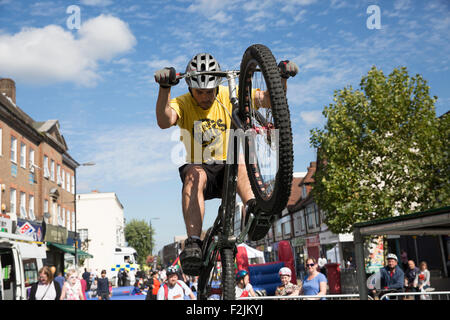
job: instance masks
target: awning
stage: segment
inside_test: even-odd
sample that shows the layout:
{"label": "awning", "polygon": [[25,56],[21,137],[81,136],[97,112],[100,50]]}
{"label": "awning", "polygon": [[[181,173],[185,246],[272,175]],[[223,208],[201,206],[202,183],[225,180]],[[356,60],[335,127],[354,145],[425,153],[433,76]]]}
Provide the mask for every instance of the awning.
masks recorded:
{"label": "awning", "polygon": [[[47,244],[59,249],[64,252],[69,253],[73,255],[75,255],[75,250],[74,246],[61,244],[57,243],[49,242],[47,242]],[[93,258],[93,255],[79,249],[77,249],[77,256],[80,257]]]}

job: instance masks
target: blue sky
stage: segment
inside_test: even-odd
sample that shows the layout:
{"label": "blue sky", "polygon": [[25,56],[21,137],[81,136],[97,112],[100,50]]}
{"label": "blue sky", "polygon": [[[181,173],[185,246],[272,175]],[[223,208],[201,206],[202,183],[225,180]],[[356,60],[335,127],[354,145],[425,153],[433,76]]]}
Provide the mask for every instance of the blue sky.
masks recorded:
{"label": "blue sky", "polygon": [[[299,65],[300,73],[288,82],[288,98],[291,110],[294,138],[294,171],[305,171],[309,163],[315,160],[315,151],[309,147],[309,130],[324,126],[323,107],[331,102],[334,90],[350,85],[357,88],[362,77],[374,64],[388,75],[395,67],[406,66],[411,76],[420,72],[428,81],[432,95],[438,96],[436,111],[438,116],[449,110],[450,5],[447,0],[416,1],[410,0],[379,1],[313,0],[221,0],[133,1],[129,0],[33,1],[0,0],[0,77],[11,77],[16,81],[17,104],[37,121],[58,119],[70,153],[79,162],[95,161],[97,166],[79,168],[78,173],[78,190],[85,193],[97,188],[102,192],[116,192],[123,205],[126,219],[151,219],[156,231],[156,250],[173,241],[173,236],[185,234],[181,210],[181,185],[176,164],[171,162],[170,154],[176,145],[177,129],[162,130],[156,125],[155,104],[158,89],[152,74],[161,67],[172,66],[183,72],[189,59],[198,52],[211,52],[225,69],[238,68],[243,52],[252,43],[262,43],[271,48],[277,60],[290,59]],[[69,29],[66,21],[71,17],[65,10],[73,4],[80,8],[80,29]],[[372,13],[366,11],[371,4],[380,8],[381,28],[369,29],[366,24]],[[206,203],[205,229],[210,226],[217,212],[218,199]],[[188,91],[184,82],[171,91],[175,96]]]}

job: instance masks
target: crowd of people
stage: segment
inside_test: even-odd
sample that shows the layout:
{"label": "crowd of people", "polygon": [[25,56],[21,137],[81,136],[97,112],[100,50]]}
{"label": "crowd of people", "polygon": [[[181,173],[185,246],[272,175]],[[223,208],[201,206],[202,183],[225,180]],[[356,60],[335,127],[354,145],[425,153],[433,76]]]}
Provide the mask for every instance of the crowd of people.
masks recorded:
{"label": "crowd of people", "polygon": [[[112,297],[112,282],[106,275],[106,270],[102,270],[99,277],[96,271],[91,272],[84,268],[84,273],[79,273],[75,270],[68,270],[64,276],[60,271],[55,277],[55,270],[45,265],[39,271],[39,281],[32,285],[29,292],[29,300],[85,300],[89,299],[108,300]],[[145,300],[179,300],[190,299],[195,300],[198,287],[198,276],[186,276],[177,264],[166,268],[159,267],[149,272],[138,270],[135,275],[135,279],[131,295],[146,295]],[[422,292],[422,295],[414,295],[414,299],[432,299],[425,293],[431,291],[430,274],[425,261],[421,262],[418,268],[413,260],[409,260],[405,263],[400,264],[396,255],[391,253],[387,255],[387,265],[380,270],[380,290],[374,290],[370,292],[373,297],[390,291],[395,292]],[[327,292],[327,277],[324,273],[323,265],[313,258],[307,258],[304,265],[305,274],[295,284],[292,280],[292,269],[283,266],[279,271],[280,284],[275,291],[275,296],[315,296],[311,299],[325,299]],[[248,270],[236,270],[236,299],[258,296],[250,281]],[[130,285],[128,276],[126,271],[120,270],[117,276],[119,286],[125,286]]]}
{"label": "crowd of people", "polygon": [[[419,292],[424,293],[420,295],[414,294],[414,300],[431,300],[431,296],[425,293],[435,290],[431,288],[430,277],[430,272],[425,261],[420,262],[419,267],[416,267],[414,260],[405,258],[405,255],[402,253],[400,264],[398,258],[395,254],[391,253],[387,255],[387,265],[380,270],[380,289],[375,289],[368,293],[374,297],[379,297],[384,294],[392,292],[396,293],[407,292]],[[403,299],[404,295],[400,298]]]}

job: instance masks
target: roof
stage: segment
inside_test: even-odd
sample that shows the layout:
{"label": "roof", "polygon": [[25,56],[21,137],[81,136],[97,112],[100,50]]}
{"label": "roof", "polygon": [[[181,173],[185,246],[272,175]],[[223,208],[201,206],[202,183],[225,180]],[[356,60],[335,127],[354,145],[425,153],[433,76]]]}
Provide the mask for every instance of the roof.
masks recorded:
{"label": "roof", "polygon": [[310,166],[307,168],[308,170],[303,178],[294,178],[292,185],[291,192],[291,196],[288,202],[287,207],[290,212],[294,212],[299,210],[302,207],[308,204],[313,200],[312,196],[309,191],[306,198],[302,198],[302,185],[311,185],[314,181],[314,175],[316,171],[316,162],[310,162]]}
{"label": "roof", "polygon": [[353,225],[353,229],[358,229],[361,234],[368,235],[385,235],[389,234],[402,235],[425,235],[450,234],[450,206],[438,208],[392,217],[357,223]]}
{"label": "roof", "polygon": [[64,138],[60,131],[58,120],[35,121],[26,113],[15,104],[10,98],[3,94],[0,94],[0,106],[3,106],[2,111],[2,116],[3,116],[10,121],[19,125],[26,133],[28,138],[34,137],[35,141],[40,143],[40,142],[44,136],[44,141],[54,143],[51,145],[55,147],[61,154],[65,154],[70,161],[72,165],[78,166],[78,164],[67,152],[68,148]]}

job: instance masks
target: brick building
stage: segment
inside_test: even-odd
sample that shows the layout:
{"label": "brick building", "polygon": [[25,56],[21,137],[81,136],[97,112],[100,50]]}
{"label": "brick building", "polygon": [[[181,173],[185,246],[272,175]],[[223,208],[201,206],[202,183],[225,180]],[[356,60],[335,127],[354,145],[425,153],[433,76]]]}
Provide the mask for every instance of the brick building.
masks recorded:
{"label": "brick building", "polygon": [[0,176],[1,194],[0,198],[2,214],[9,215],[16,227],[16,233],[20,232],[23,225],[28,223],[34,230],[33,236],[36,241],[49,243],[47,254],[48,265],[56,265],[58,271],[62,271],[64,267],[63,251],[53,245],[73,245],[75,226],[75,209],[74,205],[75,185],[75,173],[78,163],[69,155],[67,145],[60,131],[59,121],[55,120],[49,120],[41,122],[35,121],[16,105],[16,93],[14,80],[9,79],[0,79]]}

